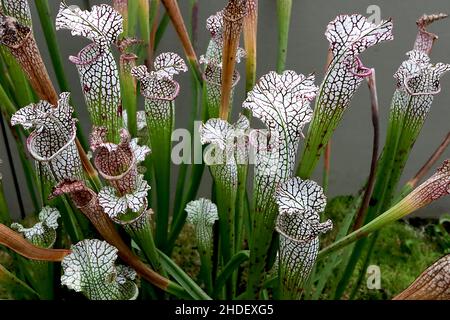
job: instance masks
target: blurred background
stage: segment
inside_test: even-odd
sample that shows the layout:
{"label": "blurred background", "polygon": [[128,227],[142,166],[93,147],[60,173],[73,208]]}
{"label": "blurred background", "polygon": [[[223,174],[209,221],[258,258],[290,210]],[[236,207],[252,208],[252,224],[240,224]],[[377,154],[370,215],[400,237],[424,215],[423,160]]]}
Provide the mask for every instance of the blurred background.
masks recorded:
{"label": "blurred background", "polygon": [[[322,80],[328,45],[324,32],[328,22],[340,14],[358,13],[369,16],[373,13],[367,9],[372,5],[379,6],[382,19],[393,18],[395,40],[368,49],[361,57],[365,65],[376,69],[380,111],[381,141],[384,145],[387,117],[394,88],[393,74],[405,58],[405,53],[412,49],[417,31],[415,21],[424,13],[450,13],[450,3],[446,0],[387,0],[383,1],[365,0],[294,0],[286,68],[305,74],[315,72],[318,85]],[[368,176],[372,146],[372,132],[369,96],[367,86],[363,83],[354,98],[332,140],[331,168],[329,196],[353,194],[357,192]],[[450,127],[450,76],[442,78],[442,92],[436,97],[422,132],[414,147],[402,179],[401,185],[414,175],[430,156],[448,132]],[[15,145],[9,133],[0,135],[0,157],[3,161],[0,168],[9,206],[14,217],[18,218],[33,209],[28,196],[18,157],[14,154],[13,161],[9,161],[6,152],[6,141],[10,143],[12,152],[15,153]],[[275,0],[259,0],[258,67],[258,78],[275,68],[277,56],[277,38],[276,5]],[[88,42],[80,37],[72,37],[69,31],[58,31],[58,38],[75,104],[85,135],[89,133],[90,125],[75,66],[67,60],[70,55],[76,55]],[[210,36],[205,27],[206,19],[225,6],[226,0],[199,0],[199,32],[197,50],[198,55],[205,53]],[[432,62],[450,62],[450,18],[436,23],[429,29],[439,36],[431,55]],[[182,89],[176,103],[176,128],[186,128],[191,99],[190,92],[190,75],[186,73],[177,77]],[[183,52],[173,28],[170,23],[157,52],[172,51],[183,56]],[[416,215],[437,217],[450,211],[450,197],[446,197],[419,211]],[[43,55],[48,64],[52,79],[55,79],[46,46],[33,1],[29,1],[32,7],[36,37]],[[236,88],[234,102],[235,118],[241,109],[240,105],[245,98],[244,80]],[[209,172],[205,171],[203,184],[199,195],[209,197]],[[178,0],[186,21],[189,19],[188,0]],[[49,0],[54,17],[59,7],[60,0]],[[322,181],[321,164],[313,177],[318,183]],[[67,0],[67,4],[74,4],[83,7],[86,1],[78,0]],[[436,165],[440,165],[450,154],[448,149]],[[245,63],[238,66],[243,77],[245,72]],[[174,186],[178,168],[174,165],[173,182]],[[90,1],[91,4],[112,3],[104,1]],[[23,211],[18,204],[19,200],[25,204]],[[14,173],[19,186],[14,185]]]}

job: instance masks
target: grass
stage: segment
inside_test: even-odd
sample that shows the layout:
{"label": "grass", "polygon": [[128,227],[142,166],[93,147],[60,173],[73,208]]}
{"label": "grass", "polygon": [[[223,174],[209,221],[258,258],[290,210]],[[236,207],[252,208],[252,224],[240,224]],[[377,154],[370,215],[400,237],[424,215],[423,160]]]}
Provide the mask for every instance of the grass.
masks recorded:
{"label": "grass", "polygon": [[[442,232],[442,227],[437,219],[426,219],[414,218],[409,221],[398,221],[390,224],[381,229],[380,234],[371,259],[370,265],[376,265],[380,267],[381,275],[381,290],[368,289],[365,284],[366,278],[365,276],[362,284],[353,299],[373,299],[377,300],[386,299],[391,299],[397,294],[408,287],[423,270],[445,254],[443,243],[449,235]],[[341,196],[329,200],[329,204],[323,216],[332,219],[336,227],[324,238],[321,245],[325,246],[334,240],[338,231],[340,223],[351,207],[354,198],[350,196]],[[357,266],[357,271],[351,279],[347,287],[352,288],[358,280],[357,276],[362,267],[362,259]],[[325,298],[333,295],[326,289],[320,298]],[[349,299],[349,291],[342,298]]]}
{"label": "grass", "polygon": [[[391,299],[397,294],[407,288],[415,279],[419,274],[439,258],[443,256],[443,252],[439,252],[437,244],[423,231],[403,222],[396,222],[380,230],[380,235],[371,260],[371,264],[379,265],[381,273],[381,290],[369,290],[363,283],[356,295],[356,299]],[[350,281],[354,284],[356,276]]]}

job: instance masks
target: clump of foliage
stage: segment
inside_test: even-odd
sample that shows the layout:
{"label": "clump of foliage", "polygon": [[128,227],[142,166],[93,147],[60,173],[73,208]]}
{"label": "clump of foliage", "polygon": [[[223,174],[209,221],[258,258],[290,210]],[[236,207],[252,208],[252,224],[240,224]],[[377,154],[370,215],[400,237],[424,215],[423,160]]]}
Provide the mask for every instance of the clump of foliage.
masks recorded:
{"label": "clump of foliage", "polygon": [[[262,76],[256,77],[258,16],[258,0],[228,0],[223,9],[207,18],[206,27],[212,37],[204,55],[198,57],[196,52],[198,0],[190,1],[191,23],[188,29],[176,0],[119,0],[83,9],[62,1],[54,19],[46,0],[35,1],[58,83],[59,91],[51,80],[34,33],[28,0],[0,0],[0,109],[14,137],[27,188],[34,205],[34,223],[14,222],[0,182],[0,294],[12,299],[61,299],[81,296],[93,300],[176,299],[265,299],[416,298],[448,299],[448,290],[431,290],[447,285],[448,277],[440,271],[448,262],[448,255],[433,263],[413,282],[419,271],[448,251],[449,238],[445,219],[422,232],[412,229],[399,220],[450,193],[450,160],[446,160],[432,175],[428,172],[450,142],[449,135],[420,171],[400,189],[399,182],[413,146],[420,133],[435,96],[441,92],[440,78],[450,70],[450,64],[431,62],[430,53],[437,36],[426,30],[432,22],[445,18],[446,14],[424,15],[417,21],[418,33],[413,48],[394,74],[396,85],[390,109],[385,145],[381,154],[375,68],[366,67],[361,60],[364,51],[394,39],[391,18],[374,24],[361,14],[339,15],[326,26],[325,36],[329,43],[329,60],[321,83],[314,74],[285,70],[292,0],[277,0],[279,55],[276,72],[267,68]],[[357,195],[327,200],[330,150],[327,146],[346,112],[351,112],[352,98],[366,80],[370,91],[373,131],[372,161],[365,185]],[[92,126],[88,140],[80,128],[76,111],[83,107],[72,102],[56,38],[56,30],[87,39],[88,44],[68,59],[78,71],[80,85]],[[191,74],[192,101],[187,131],[194,140],[181,147],[172,145],[177,109],[189,105],[177,98],[182,89],[176,78],[185,71]],[[383,268],[383,290],[375,293],[361,289],[366,269],[372,262]],[[185,53],[159,52],[158,46],[169,21],[173,24]],[[235,66],[246,58],[246,98],[241,102],[233,95],[241,77]],[[196,197],[205,174],[212,177],[211,199]],[[325,159],[323,186],[310,178],[323,154]],[[173,186],[173,164],[180,166]],[[301,138],[306,140],[297,166]],[[164,7],[164,16],[159,20],[160,7]],[[242,33],[245,48],[239,48]],[[255,120],[263,127],[253,129]],[[232,118],[237,107],[240,115]]]}

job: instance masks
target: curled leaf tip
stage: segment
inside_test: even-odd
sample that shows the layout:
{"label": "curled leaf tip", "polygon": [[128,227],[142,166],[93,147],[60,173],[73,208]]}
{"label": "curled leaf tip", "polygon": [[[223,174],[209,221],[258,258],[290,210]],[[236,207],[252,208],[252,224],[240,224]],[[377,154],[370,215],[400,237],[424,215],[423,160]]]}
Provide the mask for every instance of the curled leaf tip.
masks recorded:
{"label": "curled leaf tip", "polygon": [[96,198],[96,196],[94,192],[88,188],[84,182],[79,180],[71,180],[67,179],[60,182],[53,188],[52,192],[49,196],[50,200],[65,194],[69,194],[72,200],[77,207],[78,208],[84,208],[91,204]]}
{"label": "curled leaf tip", "polygon": [[414,46],[414,50],[422,51],[429,54],[431,51],[434,41],[438,39],[437,35],[428,31],[427,32],[427,27],[434,22],[448,17],[448,15],[443,13],[437,14],[430,14],[432,15],[425,14],[420,17],[416,22],[418,28],[418,32]]}
{"label": "curled leaf tip", "polygon": [[363,79],[370,75],[370,68],[364,67],[358,55],[370,47],[382,42],[392,40],[393,36],[392,30],[393,26],[391,19],[382,21],[378,24],[374,24],[368,21],[366,17],[358,14],[352,15],[340,15],[328,25],[326,30],[325,35],[330,44],[330,47],[333,57],[328,70],[327,75],[322,87],[321,105],[330,109],[334,109],[338,106],[345,108],[349,103],[353,94]]}
{"label": "curled leaf tip", "polygon": [[280,185],[277,190],[277,203],[279,208],[279,212],[283,214],[297,215],[304,221],[302,228],[304,230],[296,230],[302,233],[302,237],[296,240],[306,240],[317,236],[321,233],[324,233],[332,228],[332,223],[330,219],[324,223],[320,223],[320,218],[319,213],[325,209],[326,203],[326,198],[321,187],[315,182],[311,180],[303,180],[297,177],[296,177]]}
{"label": "curled leaf tip", "polygon": [[199,221],[204,219],[205,222],[212,225],[218,218],[217,206],[208,199],[202,198],[188,203],[185,210],[188,214],[187,218],[189,223],[195,224]]}
{"label": "curled leaf tip", "polygon": [[171,52],[167,52],[159,55],[155,58],[154,65],[155,72],[157,73],[157,77],[166,77],[171,78],[176,75],[182,72],[187,72],[188,70],[187,66],[185,62],[178,54]]}
{"label": "curled leaf tip", "polygon": [[221,150],[225,150],[229,144],[233,141],[233,127],[226,121],[218,118],[214,118],[209,120],[204,124],[200,127],[200,139],[202,144],[212,143],[218,146]]}
{"label": "curled leaf tip", "polygon": [[243,107],[252,111],[254,117],[258,118],[264,122],[270,130],[278,131],[283,130],[290,135],[297,137],[303,128],[312,118],[312,110],[309,103],[316,95],[318,89],[314,82],[316,77],[312,74],[307,76],[289,70],[284,72],[280,75],[275,72],[271,72],[263,76],[249,93],[247,98],[244,103]]}
{"label": "curled leaf tip", "polygon": [[375,24],[368,21],[366,17],[358,14],[354,14],[352,15],[340,15],[328,25],[325,34],[330,44],[334,57],[338,57],[341,54],[350,54],[355,56],[361,53],[366,49],[376,44],[384,41],[393,40],[393,32],[392,34],[393,25],[391,19],[381,21],[379,24]]}
{"label": "curled leaf tip", "polygon": [[185,210],[188,214],[187,219],[188,223],[192,224],[195,231],[197,243],[199,248],[199,252],[206,264],[210,264],[213,244],[213,224],[219,219],[217,206],[208,199],[201,198],[197,200],[189,202],[186,206]]}
{"label": "curled leaf tip", "polygon": [[183,59],[178,54],[168,52],[170,53],[163,53],[155,58],[154,67],[154,71],[149,72],[146,66],[142,65],[133,67],[131,71],[132,75],[141,82],[142,95],[147,99],[152,100],[159,100],[172,101],[178,96],[179,90],[179,84],[173,80],[173,76],[182,72],[187,72],[187,67]]}
{"label": "curled leaf tip", "polygon": [[75,141],[76,137],[76,119],[72,118],[73,109],[69,103],[69,93],[62,93],[56,106],[51,105],[48,101],[41,101],[36,104],[31,104],[22,108],[11,117],[11,125],[21,125],[26,129],[34,128],[34,130],[29,136],[27,140],[27,148],[35,160],[41,163],[44,167],[45,172],[49,175],[48,178],[57,182],[66,179],[83,179],[83,170],[80,158]]}
{"label": "curled leaf tip", "polygon": [[40,247],[47,248],[51,248],[56,240],[56,229],[58,228],[58,224],[57,220],[61,216],[58,210],[54,208],[46,206],[41,211],[39,214],[39,222],[30,228],[26,228],[22,225],[18,223],[13,223],[11,226],[12,229],[17,231],[22,234],[31,243]]}
{"label": "curled leaf tip", "polygon": [[123,31],[123,17],[113,7],[103,4],[98,6],[96,5],[91,8],[91,11],[86,10],[82,10],[77,6],[73,5],[69,6],[62,2],[61,2],[59,11],[56,18],[56,26],[57,30],[62,29],[68,29],[71,31],[72,35],[85,37],[102,46],[108,46],[113,43],[116,42],[119,36]]}
{"label": "curled leaf tip", "polygon": [[285,298],[299,298],[302,291],[304,282],[307,280],[317,258],[319,246],[319,235],[327,232],[332,229],[333,225],[331,220],[321,223],[319,213],[324,210],[326,203],[326,199],[322,188],[313,181],[309,180],[302,180],[297,177],[281,184],[277,190],[277,201],[280,213],[277,220],[276,229],[280,235],[279,269],[280,273],[282,288],[282,293]]}
{"label": "curled leaf tip", "polygon": [[397,81],[397,89],[407,94],[412,97],[423,96],[423,99],[416,99],[411,102],[412,107],[408,107],[413,113],[417,113],[418,116],[423,116],[428,113],[432,101],[432,97],[441,91],[440,81],[439,81],[443,74],[450,71],[450,64],[438,63],[434,65],[430,63],[430,59],[427,53],[419,50],[413,50],[407,53],[409,60],[404,61],[394,75]]}
{"label": "curled leaf tip", "polygon": [[417,26],[422,29],[423,28],[425,28],[434,22],[440,20],[444,19],[448,17],[448,14],[444,13],[438,13],[436,14],[423,14],[416,22]]}
{"label": "curled leaf tip", "polygon": [[[233,125],[224,120],[217,118],[210,119],[199,128],[200,138],[201,144],[210,144],[219,150],[214,150],[214,161],[207,160],[207,163],[224,164],[228,164],[233,165],[246,163],[247,157],[243,156],[247,151],[248,146],[247,143],[248,131],[250,128],[250,124],[247,118],[241,115],[238,121]],[[207,159],[208,153],[204,157]],[[216,153],[220,151],[220,155]]]}
{"label": "curled leaf tip", "polygon": [[134,189],[123,195],[118,194],[117,190],[112,187],[106,187],[102,189],[98,195],[99,204],[108,216],[116,222],[124,222],[121,218],[128,214],[130,214],[129,220],[133,220],[137,216],[138,216],[147,209],[147,195],[150,188],[147,182],[143,177],[143,175],[139,175],[136,180]]}

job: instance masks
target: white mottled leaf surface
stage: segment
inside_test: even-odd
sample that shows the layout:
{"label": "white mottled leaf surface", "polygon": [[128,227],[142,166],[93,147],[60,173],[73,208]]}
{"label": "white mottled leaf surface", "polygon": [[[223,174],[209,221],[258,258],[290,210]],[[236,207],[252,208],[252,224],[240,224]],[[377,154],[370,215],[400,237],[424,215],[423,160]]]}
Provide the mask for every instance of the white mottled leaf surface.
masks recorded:
{"label": "white mottled leaf surface", "polygon": [[32,28],[32,19],[29,5],[28,0],[0,0],[0,12],[3,12],[5,15],[13,17],[22,25]]}
{"label": "white mottled leaf surface", "polygon": [[322,188],[313,181],[309,180],[305,180],[295,177],[281,184],[277,191],[277,201],[279,208],[279,214],[276,225],[276,229],[280,235],[280,249],[278,257],[280,261],[278,265],[281,279],[283,298],[299,299],[303,289],[303,285],[308,278],[313,267],[319,250],[319,235],[332,229],[333,224],[330,219],[321,224],[319,214],[325,209],[326,201]]}
{"label": "white mottled leaf surface", "polygon": [[184,61],[178,54],[171,52],[167,52],[159,55],[155,58],[154,64],[154,68],[159,78],[160,77],[164,77],[173,78],[173,76],[178,74],[182,72],[187,72],[188,69]]}
{"label": "white mottled leaf surface", "polygon": [[60,8],[56,18],[56,29],[70,29],[73,35],[85,37],[102,46],[108,46],[116,41],[118,37],[123,31],[123,18],[113,7],[103,4],[98,6],[96,5],[92,6],[91,11],[86,10],[82,10],[77,6],[73,5],[69,6],[61,2]]}
{"label": "white mottled leaf surface", "polygon": [[408,59],[401,64],[394,76],[397,81],[397,91],[393,100],[394,112],[407,112],[420,119],[424,119],[428,113],[432,104],[434,96],[439,93],[441,89],[440,84],[440,77],[450,70],[450,65],[442,63],[431,64],[428,56],[425,52],[413,50],[407,53]]}
{"label": "white mottled leaf surface", "polygon": [[135,271],[128,267],[116,265],[117,255],[118,250],[106,242],[93,239],[95,240],[84,240],[71,247],[72,253],[65,257],[62,262],[63,274],[61,277],[61,283],[71,289],[82,293],[91,300],[133,300],[137,298],[138,292],[138,288],[134,282],[136,275]]}
{"label": "white mottled leaf surface", "polygon": [[192,201],[188,203],[185,209],[187,213],[187,221],[194,226],[196,236],[198,244],[204,252],[208,252],[212,249],[213,239],[213,226],[215,222],[219,219],[217,206],[208,199],[202,198],[198,200]]}
{"label": "white mottled leaf surface", "polygon": [[320,112],[325,112],[331,120],[334,110],[344,110],[348,107],[353,96],[356,90],[364,79],[370,72],[369,68],[364,67],[358,55],[370,47],[385,41],[392,40],[394,35],[392,33],[393,25],[391,21],[382,21],[378,24],[374,24],[368,21],[364,16],[357,14],[351,15],[340,15],[328,25],[325,34],[329,42],[333,57],[323,83],[322,83],[318,102],[316,108],[320,108]]}
{"label": "white mottled leaf surface", "polygon": [[120,220],[121,216],[127,213],[129,210],[133,213],[139,214],[146,209],[147,195],[150,188],[147,182],[143,177],[143,175],[138,175],[135,189],[133,191],[121,196],[118,194],[116,189],[110,186],[105,187],[99,192],[98,197],[100,205],[108,215],[112,219]]}
{"label": "white mottled leaf surface", "polygon": [[75,142],[76,134],[76,120],[72,118],[73,109],[69,104],[70,93],[61,93],[58,105],[54,107],[46,101],[41,101],[36,104],[31,104],[18,110],[11,118],[11,125],[21,125],[26,129],[35,128],[27,140],[27,147],[33,158],[41,164],[51,180],[59,182],[65,179],[82,180],[84,176],[82,165]]}
{"label": "white mottled leaf surface", "polygon": [[267,223],[269,229],[273,224],[276,213],[275,202],[275,191],[279,183],[286,181],[292,174],[295,164],[299,140],[302,135],[302,129],[311,119],[313,111],[310,106],[310,101],[314,98],[317,91],[314,75],[305,76],[291,71],[286,71],[281,75],[271,72],[263,76],[249,93],[242,107],[250,110],[254,117],[258,118],[266,125],[268,130],[254,130],[250,135],[250,143],[256,151],[255,164],[255,176],[254,180],[255,190],[255,208]]}
{"label": "white mottled leaf surface", "polygon": [[48,248],[52,247],[56,239],[56,230],[58,227],[58,220],[61,216],[59,211],[55,208],[47,206],[41,209],[41,211],[39,214],[39,222],[30,228],[25,228],[22,224],[18,223],[12,223],[11,228],[17,231],[23,235],[27,240],[33,244],[44,248]]}

